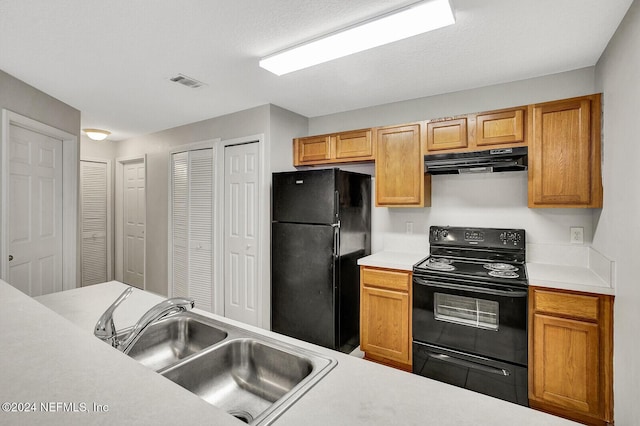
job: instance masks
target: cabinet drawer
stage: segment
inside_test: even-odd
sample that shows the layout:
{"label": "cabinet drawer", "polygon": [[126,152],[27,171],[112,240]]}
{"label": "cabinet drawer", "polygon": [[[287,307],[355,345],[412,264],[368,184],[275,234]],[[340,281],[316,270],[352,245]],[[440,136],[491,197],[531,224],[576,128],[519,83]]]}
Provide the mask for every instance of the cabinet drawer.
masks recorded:
{"label": "cabinet drawer", "polygon": [[561,293],[557,291],[549,291],[534,289],[534,310],[537,312],[543,312],[565,316],[597,321],[599,317],[599,299],[597,295],[593,295],[565,293]]}
{"label": "cabinet drawer", "polygon": [[387,270],[370,268],[362,268],[362,279],[363,285],[370,287],[377,287],[400,291],[408,292],[411,284],[411,273],[409,272]]}

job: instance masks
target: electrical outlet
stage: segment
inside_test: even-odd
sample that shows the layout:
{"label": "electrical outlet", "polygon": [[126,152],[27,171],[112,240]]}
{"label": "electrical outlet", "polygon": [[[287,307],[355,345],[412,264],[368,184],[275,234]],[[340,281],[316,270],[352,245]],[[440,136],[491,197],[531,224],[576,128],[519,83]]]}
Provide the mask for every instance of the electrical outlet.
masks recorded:
{"label": "electrical outlet", "polygon": [[584,242],[584,228],[582,227],[571,227],[570,230],[570,242],[573,244],[583,244]]}
{"label": "electrical outlet", "polygon": [[413,222],[407,221],[406,224],[406,233],[409,234],[413,234]]}

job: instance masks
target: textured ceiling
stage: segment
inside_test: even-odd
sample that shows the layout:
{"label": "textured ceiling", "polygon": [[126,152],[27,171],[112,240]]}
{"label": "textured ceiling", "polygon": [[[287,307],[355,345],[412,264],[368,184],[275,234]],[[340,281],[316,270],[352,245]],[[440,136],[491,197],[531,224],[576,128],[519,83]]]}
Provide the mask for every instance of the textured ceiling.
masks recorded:
{"label": "textured ceiling", "polygon": [[[413,2],[398,0],[186,0],[180,2],[160,0],[0,0],[0,69],[81,110],[82,126],[111,129],[115,141],[270,103],[310,117],[403,100],[534,77],[595,65],[633,0],[450,0],[457,20],[456,25],[279,77],[258,67],[259,58],[311,38]],[[206,87],[192,90],[168,81],[179,72],[206,83]]]}

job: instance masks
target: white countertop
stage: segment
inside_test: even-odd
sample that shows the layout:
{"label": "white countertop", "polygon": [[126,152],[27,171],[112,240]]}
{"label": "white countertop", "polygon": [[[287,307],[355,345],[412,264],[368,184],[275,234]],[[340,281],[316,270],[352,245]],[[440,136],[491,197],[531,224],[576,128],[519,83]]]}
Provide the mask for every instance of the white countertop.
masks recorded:
{"label": "white countertop", "polygon": [[[532,260],[526,263],[529,285],[552,288],[586,292],[599,294],[614,295],[615,291],[613,283],[615,275],[615,263],[588,247],[583,246],[579,247],[556,245],[528,245]],[[422,251],[399,251],[387,249],[362,258],[358,260],[358,265],[412,271],[414,265],[429,255],[428,250]]]}
{"label": "white countertop", "polygon": [[[79,328],[41,304],[0,280],[0,323],[2,328],[0,342],[0,403],[19,403],[24,405],[15,408],[19,412],[5,411],[5,404],[0,412],[0,425],[21,425],[156,424],[202,424],[202,419],[212,418],[220,425],[239,425],[235,419],[141,365],[94,337],[91,330]],[[61,301],[72,295],[72,316],[80,315],[86,307],[85,317],[93,316],[97,320],[96,312],[88,312],[94,306],[107,307],[113,299],[98,300],[87,304],[82,289],[57,294],[52,297]],[[109,407],[107,412],[95,412],[93,403]],[[30,412],[25,412],[24,402],[29,404]],[[43,411],[43,405],[57,411]],[[117,287],[116,292],[124,288]]]}
{"label": "white countertop", "polygon": [[408,271],[413,271],[413,265],[417,263],[428,256],[428,251],[424,252],[411,252],[389,251],[382,251],[359,259],[357,263],[362,266],[368,266],[385,268]]}
{"label": "white countertop", "polygon": [[529,285],[609,295],[615,295],[615,262],[589,246],[582,246],[551,244],[527,244],[527,269]]}
{"label": "white countertop", "polygon": [[610,295],[615,295],[615,290],[609,284],[587,267],[560,265],[537,263],[527,263],[527,269],[529,285],[552,288],[592,293]]}
{"label": "white countertop", "polygon": [[[92,333],[97,318],[126,286],[113,282],[39,297],[41,304],[0,281],[0,299],[3,305],[0,314],[0,321],[4,329],[0,337],[0,402],[84,402],[110,405],[108,413],[41,413],[0,413],[0,424],[195,424],[238,425],[242,423],[95,338]],[[298,401],[275,421],[275,425],[387,425],[392,424],[413,425],[436,424],[440,426],[490,425],[495,426],[571,425],[576,423],[524,407],[380,365],[246,325],[251,330],[329,355],[338,360],[338,365]],[[160,300],[159,296],[137,290],[118,309],[115,319],[117,328],[133,324],[140,314]],[[237,325],[240,324],[199,310],[198,313]],[[60,315],[46,308],[43,304],[57,311]]]}

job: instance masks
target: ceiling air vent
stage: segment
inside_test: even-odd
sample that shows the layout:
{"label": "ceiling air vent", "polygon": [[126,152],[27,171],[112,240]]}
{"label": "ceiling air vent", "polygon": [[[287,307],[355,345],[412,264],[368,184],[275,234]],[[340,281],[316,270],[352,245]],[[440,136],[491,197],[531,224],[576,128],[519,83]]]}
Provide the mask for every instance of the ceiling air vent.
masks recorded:
{"label": "ceiling air vent", "polygon": [[180,84],[193,89],[201,87],[206,85],[206,84],[190,77],[186,76],[182,74],[178,74],[177,76],[170,78],[170,81]]}

